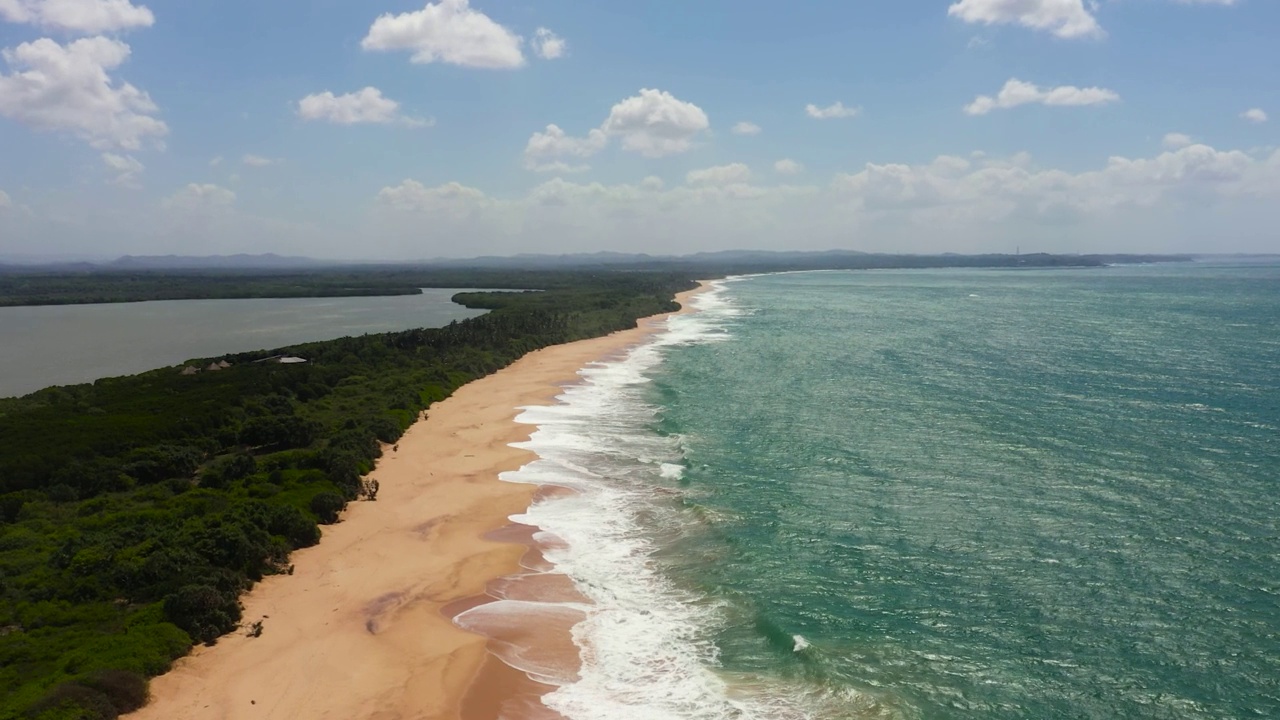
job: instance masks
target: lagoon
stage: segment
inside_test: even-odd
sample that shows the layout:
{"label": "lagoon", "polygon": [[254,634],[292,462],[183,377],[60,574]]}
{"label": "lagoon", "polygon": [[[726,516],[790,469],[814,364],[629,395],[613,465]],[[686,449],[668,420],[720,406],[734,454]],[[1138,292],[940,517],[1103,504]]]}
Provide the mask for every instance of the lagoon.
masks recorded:
{"label": "lagoon", "polygon": [[451,299],[460,289],[425,289],[421,295],[385,297],[198,300],[159,301],[131,303],[0,308],[0,397],[23,395],[48,386],[76,384],[179,364],[191,359],[272,348],[355,335],[440,326],[484,313],[454,304]]}

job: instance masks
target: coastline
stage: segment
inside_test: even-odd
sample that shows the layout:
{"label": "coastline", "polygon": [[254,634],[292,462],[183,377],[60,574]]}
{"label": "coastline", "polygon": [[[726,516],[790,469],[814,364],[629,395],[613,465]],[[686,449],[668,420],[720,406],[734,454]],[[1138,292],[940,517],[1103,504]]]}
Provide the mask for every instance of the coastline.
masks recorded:
{"label": "coastline", "polygon": [[[377,502],[353,502],[339,524],[324,528],[321,544],[293,553],[294,575],[268,577],[243,598],[245,624],[263,620],[262,636],[228,635],[212,647],[198,647],[151,683],[152,702],[126,717],[138,720],[257,718],[315,718],[389,720],[401,718],[492,719],[505,699],[535,685],[487,651],[488,638],[459,628],[450,619],[463,607],[483,603],[488,585],[521,570],[529,545],[510,531],[510,516],[524,512],[542,488],[499,481],[498,474],[520,468],[535,456],[510,444],[527,440],[536,427],[515,422],[522,406],[551,404],[586,364],[620,353],[660,329],[669,314],[642,319],[636,329],[535,351],[497,373],[465,385],[446,400],[432,406],[378,462],[370,477],[382,484]],[[686,313],[689,298],[709,287],[704,283],[697,289],[676,295]]]}

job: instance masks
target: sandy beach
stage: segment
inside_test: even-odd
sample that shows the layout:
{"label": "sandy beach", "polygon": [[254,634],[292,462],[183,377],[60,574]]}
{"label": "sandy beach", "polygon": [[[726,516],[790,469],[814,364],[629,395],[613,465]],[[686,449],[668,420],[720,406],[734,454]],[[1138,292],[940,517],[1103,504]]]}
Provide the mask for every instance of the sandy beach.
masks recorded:
{"label": "sandy beach", "polygon": [[[518,571],[529,548],[508,518],[525,510],[540,488],[499,481],[499,473],[520,468],[534,456],[509,444],[526,440],[535,427],[514,422],[521,406],[549,404],[586,364],[625,351],[662,326],[666,315],[642,320],[638,329],[533,352],[506,369],[462,387],[449,399],[433,406],[379,462],[371,477],[380,481],[378,501],[352,503],[339,524],[325,528],[320,545],[294,553],[295,574],[267,578],[244,597],[244,623],[264,622],[260,638],[235,633],[178,661],[170,672],[152,680],[152,703],[127,717],[137,720],[320,719],[347,720],[495,720],[502,704],[515,694],[527,695],[532,683],[486,651],[487,638],[459,629],[449,618],[461,608],[482,602],[488,585]],[[697,290],[677,296],[684,306]]]}

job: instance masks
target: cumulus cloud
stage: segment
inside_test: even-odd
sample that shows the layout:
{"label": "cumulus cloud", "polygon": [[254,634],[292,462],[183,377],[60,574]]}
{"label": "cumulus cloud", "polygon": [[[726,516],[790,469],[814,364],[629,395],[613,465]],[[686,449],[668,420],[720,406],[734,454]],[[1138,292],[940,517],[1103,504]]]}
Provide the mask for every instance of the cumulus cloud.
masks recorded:
{"label": "cumulus cloud", "polygon": [[233,191],[215,184],[203,184],[191,183],[168,197],[162,203],[165,208],[182,211],[207,212],[227,208],[234,204],[237,196]]}
{"label": "cumulus cloud", "polygon": [[266,167],[280,162],[280,160],[251,154],[245,154],[242,159],[242,163],[247,166],[257,168]]}
{"label": "cumulus cloud", "polygon": [[380,90],[374,87],[366,87],[359,91],[338,96],[330,91],[309,95],[299,101],[297,111],[300,117],[308,121],[323,121],[342,125],[365,124],[396,124],[412,127],[430,126],[431,121],[407,116],[400,113],[400,103],[383,96]]}
{"label": "cumulus cloud", "polygon": [[[376,19],[362,43],[362,49],[377,51],[405,50],[412,52],[411,61],[420,64],[440,62],[466,67],[490,69],[510,69],[522,67],[527,63],[522,50],[522,37],[469,6],[469,0],[441,0],[437,4],[428,3],[422,10],[395,15],[385,14]],[[558,49],[563,52],[563,40],[559,44]]]}
{"label": "cumulus cloud", "polygon": [[1113,91],[1098,87],[1080,88],[1072,86],[1062,86],[1051,88],[1042,88],[1034,84],[1016,79],[1009,79],[996,97],[980,96],[964,109],[968,115],[985,115],[996,109],[1008,109],[1027,104],[1040,104],[1050,106],[1079,106],[1103,104],[1120,101],[1120,96]]}
{"label": "cumulus cloud", "polygon": [[620,138],[624,149],[649,157],[658,157],[685,152],[691,148],[695,137],[709,127],[709,119],[703,110],[694,104],[677,99],[668,92],[643,88],[638,95],[624,100],[615,105],[601,128],[607,136]]}
{"label": "cumulus cloud", "polygon": [[1193,144],[1192,138],[1188,135],[1181,133],[1169,133],[1164,136],[1162,143],[1166,149],[1177,150]]}
{"label": "cumulus cloud", "polygon": [[623,149],[653,158],[681,153],[691,149],[697,136],[709,128],[709,120],[704,111],[694,104],[677,99],[668,92],[643,88],[639,94],[616,104],[600,127],[592,130],[584,137],[572,137],[555,124],[531,136],[524,153],[525,168],[537,171],[574,172],[588,169],[587,165],[564,162],[564,158],[579,160],[591,157],[605,148],[612,139],[618,138]]}
{"label": "cumulus cloud", "polygon": [[424,212],[454,212],[469,213],[473,206],[482,206],[489,201],[482,191],[454,182],[447,183],[436,187],[428,187],[417,181],[411,179],[407,179],[397,186],[382,188],[377,197],[378,204],[401,211]]}
{"label": "cumulus cloud", "polygon": [[784,159],[777,161],[774,165],[775,172],[784,175],[796,175],[804,171],[804,167],[802,164],[790,159]]}
{"label": "cumulus cloud", "polygon": [[1090,221],[1114,212],[1138,210],[1142,214],[1167,201],[1176,205],[1190,201],[1203,204],[1225,199],[1251,196],[1263,191],[1280,193],[1280,152],[1263,161],[1239,151],[1219,151],[1209,146],[1194,144],[1150,158],[1111,157],[1102,169],[1077,173],[1035,168],[1025,163],[982,163],[975,166],[960,158],[941,158],[926,166],[868,164],[861,173],[838,176],[832,186],[854,200],[866,212],[923,212],[936,220],[981,222],[1014,219],[1053,223]]}
{"label": "cumulus cloud", "polygon": [[747,165],[740,163],[712,167],[689,172],[686,177],[686,184],[694,186],[722,186],[746,183],[751,180],[752,174]]}
{"label": "cumulus cloud", "polygon": [[563,162],[558,158],[587,158],[597,153],[606,146],[608,139],[602,130],[594,129],[584,138],[569,137],[558,125],[550,124],[544,131],[533,134],[527,144],[524,155],[525,167],[531,170],[542,172],[579,172],[587,170],[589,166],[582,164],[573,165]]}
{"label": "cumulus cloud", "polygon": [[1260,108],[1256,108],[1245,111],[1240,116],[1247,121],[1257,124],[1266,123],[1269,119],[1268,114]]}
{"label": "cumulus cloud", "polygon": [[1015,24],[1041,31],[1048,31],[1061,38],[1100,38],[1105,34],[1096,19],[1085,6],[1084,0],[960,0],[949,7],[948,14],[965,22],[988,25],[1005,24]]}
{"label": "cumulus cloud", "polygon": [[0,115],[42,130],[71,132],[98,149],[120,148],[137,151],[147,139],[157,143],[168,133],[168,126],[153,115],[159,110],[148,94],[127,83],[117,82],[107,73],[125,62],[130,54],[129,45],[103,36],[76,40],[65,46],[46,38],[3,50],[0,55],[15,72],[8,74],[0,73]]}
{"label": "cumulus cloud", "polygon": [[137,180],[145,168],[143,164],[132,156],[124,156],[111,153],[103,153],[101,157],[105,165],[116,174],[112,182],[127,187],[137,187]]}
{"label": "cumulus cloud", "polygon": [[[745,165],[729,165],[690,172],[686,183],[668,188],[656,178],[633,184],[606,184],[553,179],[513,198],[492,197],[477,188],[453,184],[430,187],[411,180],[382,190],[375,205],[378,230],[408,247],[433,247],[438,252],[465,254],[641,248],[654,252],[777,246],[778,237],[797,238],[807,250],[837,247],[899,252],[990,251],[1013,243],[1056,251],[1114,251],[1113,239],[1118,233],[1133,239],[1125,251],[1166,251],[1204,248],[1218,239],[1196,235],[1214,217],[1233,217],[1233,242],[1265,247],[1271,228],[1269,209],[1280,199],[1280,152],[1253,154],[1195,144],[1147,158],[1114,157],[1091,170],[1073,172],[1039,167],[1025,153],[1006,158],[942,156],[923,164],[870,164],[824,183],[771,185],[753,177]],[[458,236],[470,239],[466,249],[455,249]]]}
{"label": "cumulus cloud", "polygon": [[535,54],[544,59],[557,59],[563,57],[567,51],[567,44],[565,40],[545,27],[541,27],[536,30],[532,44]]}
{"label": "cumulus cloud", "polygon": [[119,31],[152,26],[155,20],[151,11],[146,6],[135,6],[128,0],[0,0],[0,19],[12,23],[29,24],[52,30],[90,34]]}
{"label": "cumulus cloud", "polygon": [[757,135],[762,132],[762,128],[758,125],[754,123],[746,121],[736,123],[731,129],[731,132],[736,135],[751,136]]}
{"label": "cumulus cloud", "polygon": [[861,112],[861,108],[846,108],[842,102],[837,102],[824,108],[813,104],[806,105],[806,113],[810,118],[822,120],[829,119],[849,118],[857,116]]}

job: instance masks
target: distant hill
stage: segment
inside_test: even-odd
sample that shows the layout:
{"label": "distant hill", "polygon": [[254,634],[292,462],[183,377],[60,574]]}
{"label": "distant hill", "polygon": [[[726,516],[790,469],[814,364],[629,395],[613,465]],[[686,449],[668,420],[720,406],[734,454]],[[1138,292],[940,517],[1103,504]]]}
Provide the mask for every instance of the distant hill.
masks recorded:
{"label": "distant hill", "polygon": [[713,252],[702,252],[684,255],[652,255],[644,253],[628,253],[608,252],[565,254],[519,254],[511,256],[487,256],[463,259],[435,258],[417,264],[431,267],[525,269],[550,269],[621,266],[643,268],[674,265],[751,264],[785,264],[799,262],[810,263],[816,261],[867,256],[863,252],[843,250],[794,252],[790,251],[756,251],[730,250]]}
{"label": "distant hill", "polygon": [[111,262],[100,265],[101,269],[118,270],[128,270],[219,269],[225,270],[248,269],[300,269],[330,266],[336,263],[303,257],[290,257],[268,253],[255,255],[246,254],[203,256],[181,256],[175,255],[153,256],[139,256],[127,255]]}

